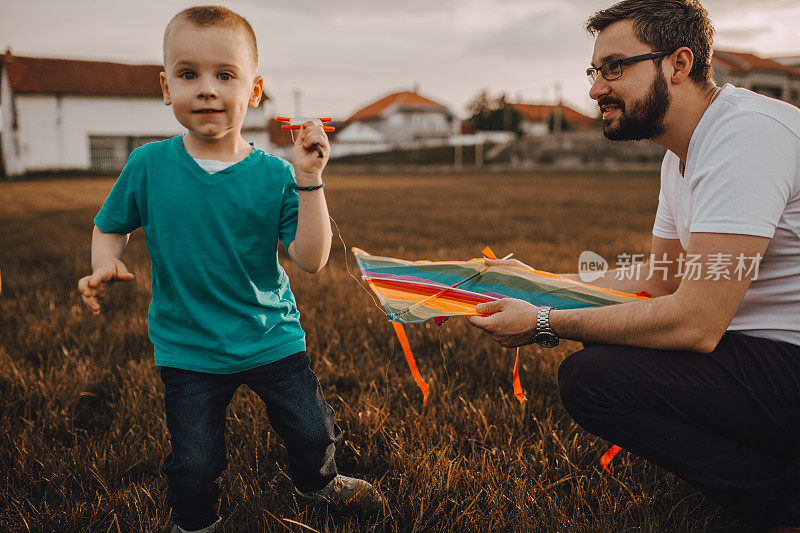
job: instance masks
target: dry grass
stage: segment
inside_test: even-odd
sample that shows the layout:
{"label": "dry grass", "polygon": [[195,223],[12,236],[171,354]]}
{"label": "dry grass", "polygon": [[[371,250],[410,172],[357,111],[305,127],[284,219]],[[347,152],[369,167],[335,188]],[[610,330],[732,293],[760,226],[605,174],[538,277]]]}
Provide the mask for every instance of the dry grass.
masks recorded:
{"label": "dry grass", "polygon": [[[345,433],[337,454],[340,471],[376,481],[388,503],[379,512],[300,505],[290,494],[283,445],[271,430],[258,398],[241,388],[228,410],[229,461],[221,506],[225,531],[305,531],[298,522],[320,531],[489,531],[676,531],[739,530],[741,526],[674,477],[623,452],[616,457],[611,476],[600,471],[597,460],[609,445],[579,429],[560,406],[555,373],[560,360],[578,346],[569,342],[552,351],[523,348],[522,381],[529,400],[521,407],[510,390],[513,353],[499,348],[460,320],[450,320],[441,328],[428,324],[407,328],[421,371],[432,387],[430,403],[425,409],[388,323],[346,271],[342,246],[336,242],[328,268],[312,278],[284,260],[302,314],[314,366]],[[0,531],[154,531],[170,524],[160,464],[168,449],[159,381],[153,366],[145,319],[149,296],[149,263],[141,232],[135,233],[123,259],[137,276],[136,283],[115,288],[100,319],[83,310],[76,288],[78,278],[88,272],[92,218],[113,181],[76,179],[0,184],[0,265],[4,290],[0,298],[0,451]],[[658,187],[656,175],[488,175],[326,177],[329,205],[347,245],[405,258],[470,258],[487,245],[550,271],[575,270],[579,252],[589,248],[612,260],[620,252],[647,252]]]}

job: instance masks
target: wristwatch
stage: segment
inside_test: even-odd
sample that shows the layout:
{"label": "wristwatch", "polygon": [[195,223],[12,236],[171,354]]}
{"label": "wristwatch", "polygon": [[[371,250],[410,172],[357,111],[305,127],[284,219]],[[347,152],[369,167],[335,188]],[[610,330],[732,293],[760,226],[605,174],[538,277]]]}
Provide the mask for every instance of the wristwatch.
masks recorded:
{"label": "wristwatch", "polygon": [[559,338],[550,326],[549,317],[550,311],[554,308],[546,306],[540,306],[538,310],[533,340],[542,347],[549,348],[556,347],[559,343]]}

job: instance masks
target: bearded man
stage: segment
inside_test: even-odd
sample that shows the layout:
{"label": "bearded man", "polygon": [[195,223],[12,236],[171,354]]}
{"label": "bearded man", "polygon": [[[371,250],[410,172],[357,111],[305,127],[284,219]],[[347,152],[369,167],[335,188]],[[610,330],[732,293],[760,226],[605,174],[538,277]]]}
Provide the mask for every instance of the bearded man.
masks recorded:
{"label": "bearded man", "polygon": [[[478,306],[478,311],[487,315],[468,319],[505,347],[536,343],[552,348],[561,337],[583,342],[585,348],[564,358],[558,376],[562,403],[578,424],[589,431],[680,476],[749,524],[769,527],[800,526],[800,226],[800,109],[731,85],[715,87],[711,63],[713,29],[706,11],[696,0],[626,0],[591,16],[586,27],[596,38],[589,76],[592,86],[590,94],[602,111],[604,136],[615,141],[648,139],[668,149],[661,166],[661,187],[650,253],[665,274],[653,275],[647,265],[609,272],[592,284],[632,293],[647,291],[653,299],[599,308],[565,310],[537,307],[511,298]],[[699,267],[690,275],[686,267],[691,257]],[[489,262],[521,265],[513,261]]]}

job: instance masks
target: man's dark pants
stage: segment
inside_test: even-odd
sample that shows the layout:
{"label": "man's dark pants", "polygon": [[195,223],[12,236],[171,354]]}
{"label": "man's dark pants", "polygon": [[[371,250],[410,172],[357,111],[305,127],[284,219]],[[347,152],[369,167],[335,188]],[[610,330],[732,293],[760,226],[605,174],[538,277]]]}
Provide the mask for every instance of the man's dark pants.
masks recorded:
{"label": "man's dark pants", "polygon": [[272,363],[234,374],[211,374],[166,367],[160,369],[165,395],[166,420],[171,440],[171,451],[162,467],[168,482],[167,501],[173,511],[173,521],[186,531],[207,527],[216,520],[219,497],[218,478],[227,465],[225,438],[226,409],[236,390],[242,384],[246,385],[263,400],[271,424],[286,445],[291,476],[296,487],[303,492],[318,490],[328,484],[338,473],[334,459],[335,443],[341,436],[341,429],[335,424],[333,411],[324,399],[320,384],[309,366],[310,360],[304,351]]}
{"label": "man's dark pants", "polygon": [[567,357],[560,366],[558,376],[562,402],[569,413],[581,427],[677,475],[748,523],[754,525],[800,525],[800,346],[728,331],[711,354],[606,345],[591,345]]}

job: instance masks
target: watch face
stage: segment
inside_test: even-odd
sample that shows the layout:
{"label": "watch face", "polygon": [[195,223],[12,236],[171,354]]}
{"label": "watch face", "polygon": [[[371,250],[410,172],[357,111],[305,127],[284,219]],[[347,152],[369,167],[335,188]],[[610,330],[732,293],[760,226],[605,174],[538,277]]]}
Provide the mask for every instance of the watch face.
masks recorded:
{"label": "watch face", "polygon": [[541,346],[547,348],[552,348],[558,345],[559,341],[558,337],[551,333],[545,332],[540,332],[534,336],[534,341]]}

